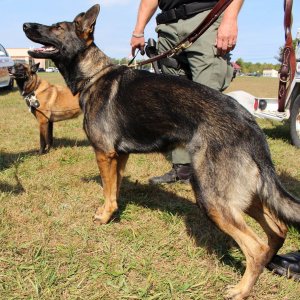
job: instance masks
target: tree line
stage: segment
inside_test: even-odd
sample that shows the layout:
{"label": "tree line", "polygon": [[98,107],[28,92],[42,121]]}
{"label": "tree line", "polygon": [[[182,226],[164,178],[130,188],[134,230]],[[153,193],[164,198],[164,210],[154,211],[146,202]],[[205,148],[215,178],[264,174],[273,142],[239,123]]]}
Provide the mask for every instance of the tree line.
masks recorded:
{"label": "tree line", "polygon": [[280,69],[281,63],[274,64],[268,63],[258,63],[246,62],[241,58],[240,58],[236,60],[236,62],[241,68],[241,73],[247,74],[251,73],[252,74],[262,74],[263,72],[263,70],[269,69],[273,69],[278,71]]}
{"label": "tree line", "polygon": [[[284,49],[284,46],[281,46],[278,51],[278,55],[274,57],[274,58],[279,62],[275,64],[265,63],[258,63],[246,62],[241,58],[237,59],[236,63],[241,67],[241,72],[245,74],[254,73],[258,74],[262,74],[263,70],[269,69],[273,69],[279,71],[282,61],[282,53]],[[294,39],[293,42],[294,49],[296,49],[296,45],[297,41],[298,40]]]}

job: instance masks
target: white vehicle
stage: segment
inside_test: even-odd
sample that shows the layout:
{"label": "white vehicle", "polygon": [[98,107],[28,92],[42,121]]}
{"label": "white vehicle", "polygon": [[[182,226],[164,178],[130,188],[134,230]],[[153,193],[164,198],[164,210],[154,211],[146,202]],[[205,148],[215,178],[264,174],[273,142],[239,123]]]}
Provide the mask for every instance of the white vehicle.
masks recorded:
{"label": "white vehicle", "polygon": [[284,112],[278,112],[278,99],[274,98],[259,98],[252,95],[243,91],[234,91],[227,94],[234,98],[242,105],[251,113],[258,118],[270,119],[280,121],[289,120],[290,126],[290,133],[292,142],[296,147],[300,148],[300,27],[297,32],[296,40],[297,40],[295,52],[296,54],[296,70],[294,78],[290,86],[288,94],[287,93],[285,108]]}
{"label": "white vehicle", "polygon": [[14,64],[13,60],[11,58],[4,47],[0,44],[0,88],[4,88],[11,89],[13,88],[14,81],[13,78],[10,77],[9,74],[8,68],[13,66]]}
{"label": "white vehicle", "polygon": [[48,72],[58,72],[58,69],[55,67],[48,67],[48,69],[47,67],[45,71]]}

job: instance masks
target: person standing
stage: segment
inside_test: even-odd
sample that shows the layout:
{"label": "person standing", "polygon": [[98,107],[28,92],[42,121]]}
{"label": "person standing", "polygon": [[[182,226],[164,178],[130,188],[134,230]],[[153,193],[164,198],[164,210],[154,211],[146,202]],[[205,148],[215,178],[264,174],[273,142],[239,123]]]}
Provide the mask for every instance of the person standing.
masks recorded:
{"label": "person standing", "polygon": [[[185,77],[196,82],[206,85],[214,89],[221,91],[225,90],[229,85],[233,76],[233,69],[230,64],[228,53],[236,46],[238,31],[238,15],[244,0],[233,0],[216,22],[210,26],[208,30],[189,47],[185,49],[179,54],[175,56],[175,60],[167,58],[160,61],[162,73]],[[131,41],[132,55],[134,56],[137,49],[144,49],[145,44],[144,33],[144,29],[158,8],[162,11],[156,17],[157,26],[156,31],[158,35],[158,52],[161,53],[171,49],[187,36],[201,23],[218,1],[214,0],[197,1],[193,0],[141,0],[139,6],[136,24],[132,36]],[[179,181],[184,182],[188,182],[192,174],[191,161],[188,152],[183,148],[176,148],[172,153],[172,169],[164,175],[156,177],[150,178],[149,182],[153,184],[170,183]]]}

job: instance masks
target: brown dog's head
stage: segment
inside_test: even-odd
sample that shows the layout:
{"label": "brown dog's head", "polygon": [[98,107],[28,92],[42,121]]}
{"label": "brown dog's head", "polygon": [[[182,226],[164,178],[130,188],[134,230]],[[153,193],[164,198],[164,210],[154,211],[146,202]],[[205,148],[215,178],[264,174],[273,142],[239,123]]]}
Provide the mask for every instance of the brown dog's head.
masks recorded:
{"label": "brown dog's head", "polygon": [[22,95],[26,95],[32,92],[32,90],[31,90],[35,85],[37,78],[36,71],[37,73],[40,64],[38,63],[31,66],[27,64],[23,63],[16,63],[14,66],[9,69],[9,73],[11,77],[15,79],[18,86]]}
{"label": "brown dog's head", "polygon": [[46,58],[51,59],[55,62],[62,60],[67,60],[71,61],[78,53],[82,52],[94,41],[94,31],[96,20],[100,10],[100,6],[97,4],[84,13],[80,13],[72,22],[59,22],[50,26],[34,23],[26,23],[23,25],[23,29],[27,37],[33,41],[42,44],[43,47],[34,49],[27,52],[34,58]]}

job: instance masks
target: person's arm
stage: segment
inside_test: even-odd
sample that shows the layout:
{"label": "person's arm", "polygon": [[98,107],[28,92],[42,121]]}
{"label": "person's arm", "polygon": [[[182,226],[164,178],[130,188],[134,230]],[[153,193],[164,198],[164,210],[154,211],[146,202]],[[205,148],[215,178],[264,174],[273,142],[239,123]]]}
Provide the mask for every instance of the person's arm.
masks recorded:
{"label": "person's arm", "polygon": [[223,18],[219,27],[217,34],[216,45],[219,55],[223,55],[231,50],[235,47],[237,39],[238,31],[238,15],[241,8],[243,4],[244,0],[234,0],[227,8],[224,13]]}
{"label": "person's arm", "polygon": [[141,0],[139,8],[137,17],[137,21],[133,33],[130,44],[132,49],[132,53],[133,57],[135,55],[135,51],[136,49],[140,49],[140,50],[144,49],[145,44],[145,40],[143,34],[144,34],[144,30],[147,24],[157,9],[158,5],[158,0]]}

